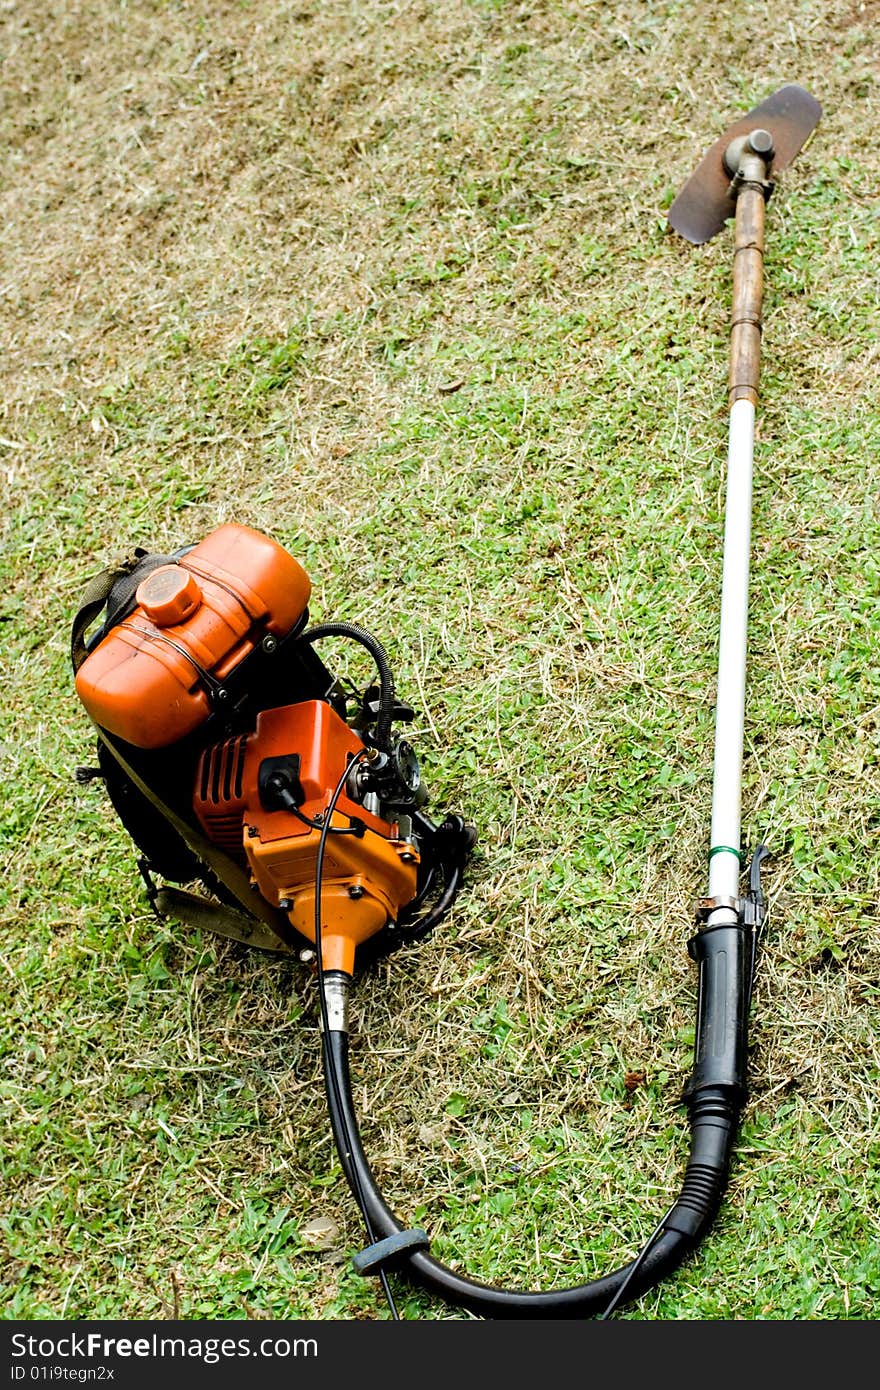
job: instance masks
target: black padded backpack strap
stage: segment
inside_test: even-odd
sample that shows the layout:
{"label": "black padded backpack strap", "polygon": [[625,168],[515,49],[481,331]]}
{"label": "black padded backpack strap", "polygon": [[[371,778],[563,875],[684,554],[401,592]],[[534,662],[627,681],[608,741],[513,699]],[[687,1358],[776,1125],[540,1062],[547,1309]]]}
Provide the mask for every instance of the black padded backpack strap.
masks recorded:
{"label": "black padded backpack strap", "polygon": [[130,555],[103,570],[92,579],[87,586],[73,624],[71,639],[71,657],[74,673],[78,671],[89,652],[84,636],[106,606],[107,611],[105,621],[97,636],[98,641],[117,623],[127,616],[134,606],[137,587],[145,576],[160,565],[176,563],[178,556],[152,555],[137,547]]}
{"label": "black padded backpack strap", "polygon": [[137,563],[138,557],[135,553],[115,565],[107,567],[90,580],[82,597],[80,607],[74,619],[71,636],[71,660],[74,672],[78,672],[88,653],[84,635],[104,608],[115,583],[130,576]]}

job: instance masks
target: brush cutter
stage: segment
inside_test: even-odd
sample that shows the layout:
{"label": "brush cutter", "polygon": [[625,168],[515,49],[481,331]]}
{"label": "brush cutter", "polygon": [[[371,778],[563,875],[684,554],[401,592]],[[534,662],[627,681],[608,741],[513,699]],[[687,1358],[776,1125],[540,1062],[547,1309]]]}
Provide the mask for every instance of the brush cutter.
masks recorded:
{"label": "brush cutter", "polygon": [[[98,767],[78,770],[81,782],[99,776],[140,853],[139,866],[155,911],[269,950],[298,953],[317,973],[327,1103],[340,1162],[362,1213],[369,1244],[353,1261],[359,1273],[377,1275],[397,1317],[387,1275],[394,1269],[453,1304],[490,1318],[606,1316],[674,1271],[708,1232],[722,1199],[746,1090],[747,1024],[764,903],[760,879],[763,845],[752,856],[747,888],[741,893],[740,819],[753,440],[759,366],[764,212],[774,175],[794,157],[819,120],[819,105],[798,86],[786,86],[738,121],[713,146],[669,210],[670,225],[693,242],[705,241],[736,217],[730,389],[731,401],[709,880],[689,949],[699,968],[695,1062],[686,1093],[693,1142],[680,1193],[634,1261],[590,1283],[548,1292],[507,1290],[476,1282],[433,1258],[426,1232],[399,1221],[382,1198],[362,1148],[349,1080],[347,998],[357,962],[426,935],[450,911],[476,834],[455,812],[432,818],[416,751],[395,727],[413,720],[413,710],[398,699],[384,647],[355,623],[330,622],[308,627],[309,580],[298,561],[273,540],[245,526],[226,524],[196,544],[162,556],[139,550],[91,581],[73,626],[72,653],[77,692],[98,733]],[[350,639],[369,651],[377,678],[361,691],[332,672],[314,649],[326,638]]]}

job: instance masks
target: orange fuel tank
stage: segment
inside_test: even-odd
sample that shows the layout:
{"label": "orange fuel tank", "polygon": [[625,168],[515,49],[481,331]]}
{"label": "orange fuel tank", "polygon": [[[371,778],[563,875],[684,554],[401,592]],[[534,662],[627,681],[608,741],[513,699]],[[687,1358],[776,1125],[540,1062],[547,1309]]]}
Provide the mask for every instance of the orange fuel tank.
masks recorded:
{"label": "orange fuel tank", "polygon": [[175,562],[152,570],[137,587],[135,610],[108,633],[87,657],[76,676],[76,691],[95,723],[133,746],[146,749],[166,747],[194,731],[212,712],[210,687],[219,687],[266,636],[285,637],[305,614],[311,590],[310,580],[298,561],[272,539],[248,527],[230,523],[219,528]]}

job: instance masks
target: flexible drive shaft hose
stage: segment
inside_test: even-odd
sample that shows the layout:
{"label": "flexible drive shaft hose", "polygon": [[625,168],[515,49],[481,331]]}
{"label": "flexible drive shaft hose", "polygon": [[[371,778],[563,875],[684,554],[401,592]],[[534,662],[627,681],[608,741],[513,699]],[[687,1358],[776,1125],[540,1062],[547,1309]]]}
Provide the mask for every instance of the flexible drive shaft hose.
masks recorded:
{"label": "flexible drive shaft hose", "polygon": [[[449,1269],[423,1250],[404,1253],[398,1266],[410,1279],[447,1302],[488,1318],[572,1318],[602,1315],[627,1280],[625,1303],[637,1298],[677,1268],[710,1228],[726,1185],[730,1155],[739,1116],[739,1106],[732,1101],[729,1087],[706,1087],[691,1102],[692,1147],[681,1194],[659,1228],[656,1239],[640,1258],[634,1273],[632,1263],[585,1285],[547,1292],[507,1290],[476,1282]],[[324,1066],[328,1106],[334,1139],[346,1179],[358,1196],[376,1242],[405,1229],[387,1205],[377,1186],[364,1153],[352,1101],[346,1032],[334,1031],[324,1036]]]}

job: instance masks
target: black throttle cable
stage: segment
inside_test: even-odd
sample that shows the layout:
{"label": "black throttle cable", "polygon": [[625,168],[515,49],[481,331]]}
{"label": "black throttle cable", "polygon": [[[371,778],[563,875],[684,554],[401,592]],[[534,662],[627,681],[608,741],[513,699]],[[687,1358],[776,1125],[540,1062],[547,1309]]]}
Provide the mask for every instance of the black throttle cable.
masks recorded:
{"label": "black throttle cable", "polygon": [[[338,984],[342,971],[325,972],[322,959],[322,891],[323,869],[328,835],[333,828],[331,824],[333,812],[344,789],[353,764],[367,756],[366,748],[349,759],[329,801],[323,820],[316,858],[315,881],[315,939],[322,1035],[324,1046],[331,1031],[330,1008],[328,998],[328,981]],[[369,1237],[374,1238],[368,1206],[356,1172],[349,1179]],[[380,1279],[393,1320],[399,1320],[398,1310],[384,1270],[381,1270]],[[350,1148],[350,1138],[343,1125],[338,1137],[334,1130],[334,1138],[341,1156]],[[345,991],[332,990],[335,1002],[339,1005],[341,1022],[345,1023]],[[325,1069],[325,1083],[329,1091],[338,1085],[336,1076]],[[335,1094],[333,1100],[339,1105],[340,1097]]]}

